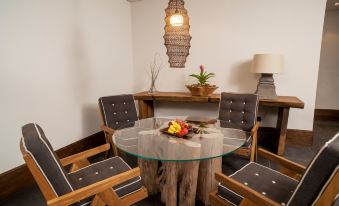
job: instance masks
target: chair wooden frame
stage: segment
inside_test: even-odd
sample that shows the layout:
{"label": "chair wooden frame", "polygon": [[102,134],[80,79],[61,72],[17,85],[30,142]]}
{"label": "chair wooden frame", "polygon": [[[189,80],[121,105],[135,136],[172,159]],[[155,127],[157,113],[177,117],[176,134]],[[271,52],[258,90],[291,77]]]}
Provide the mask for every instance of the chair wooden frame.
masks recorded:
{"label": "chair wooden frame", "polygon": [[246,156],[246,157],[250,156],[250,161],[256,161],[257,157],[257,136],[258,130],[260,126],[260,122],[258,121],[256,121],[255,125],[252,127],[251,132],[252,142],[250,148],[241,148],[235,151],[234,153],[241,156]]}
{"label": "chair wooden frame", "polygon": [[[116,146],[113,141],[113,137],[115,130],[111,128],[106,126],[107,125],[102,124],[100,127],[103,132],[104,132],[106,143],[110,144],[111,148],[111,153],[112,151],[113,156],[119,156],[118,148]],[[109,156],[109,149],[106,153],[106,158],[110,157]]]}
{"label": "chair wooden frame", "polygon": [[[103,111],[102,111],[100,103],[98,103],[99,110],[102,118],[102,126],[101,124],[100,129],[104,132],[106,143],[109,143],[111,147],[111,151],[113,156],[119,156],[118,149],[115,145],[113,141],[113,137],[115,130],[111,128],[106,125],[105,126],[105,121]],[[106,153],[106,158],[108,158],[110,153],[110,152],[108,149]]]}
{"label": "chair wooden frame", "polygon": [[[140,168],[135,168],[125,172],[95,183],[58,197],[53,190],[30,154],[24,149],[22,141],[20,143],[20,148],[24,159],[35,180],[44,196],[49,206],[63,206],[72,204],[89,197],[94,196],[90,206],[124,206],[131,205],[147,197],[148,196],[146,188],[144,187],[134,193],[127,195],[120,199],[112,188],[114,186],[122,183],[134,177],[140,176]],[[71,171],[73,172],[83,167],[90,165],[90,164],[87,158],[106,151],[110,150],[110,144],[108,143],[98,147],[75,154],[62,159],[60,161],[63,166],[71,165]]]}
{"label": "chair wooden frame", "polygon": [[[216,173],[215,176],[216,180],[220,182],[227,187],[237,193],[244,197],[244,198],[240,204],[240,206],[281,206],[281,204],[271,199],[241,183],[221,173]],[[277,163],[284,167],[287,171],[291,171],[284,173],[289,176],[299,181],[301,176],[305,173],[306,169],[304,166],[272,153],[260,148],[258,150],[258,154],[263,156],[268,159]],[[333,203],[336,197],[339,193],[339,172],[337,171],[331,179],[327,185],[321,196],[316,200],[315,206],[330,205]],[[217,191],[213,191],[210,195],[211,206],[233,206],[225,200],[221,198],[217,195]]]}

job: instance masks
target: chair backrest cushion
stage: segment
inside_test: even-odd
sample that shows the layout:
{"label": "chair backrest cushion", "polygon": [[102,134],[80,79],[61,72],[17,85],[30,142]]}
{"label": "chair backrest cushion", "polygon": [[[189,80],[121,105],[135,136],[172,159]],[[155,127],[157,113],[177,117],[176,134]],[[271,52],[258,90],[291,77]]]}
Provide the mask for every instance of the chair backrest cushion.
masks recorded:
{"label": "chair backrest cushion", "polygon": [[290,199],[288,203],[289,206],[308,206],[315,202],[321,195],[323,191],[326,187],[330,180],[338,169],[339,159],[339,133],[338,133],[320,149],[311,162],[302,178]]}
{"label": "chair backrest cushion", "polygon": [[113,129],[117,129],[121,128],[125,125],[129,124],[138,120],[138,118],[133,96],[133,95],[128,94],[130,95],[124,95],[108,96],[99,98],[99,103],[100,107],[103,117],[105,125]]}
{"label": "chair backrest cushion", "polygon": [[33,123],[29,123],[22,127],[22,140],[23,146],[26,152],[31,155],[31,156],[40,170],[56,195],[60,196],[73,191],[72,187],[64,169],[61,164],[60,161],[46,137],[43,131],[39,125]]}
{"label": "chair backrest cushion", "polygon": [[257,116],[258,100],[258,95],[254,94],[227,93],[221,93],[221,98],[219,108],[219,120],[229,122],[238,126],[243,130],[250,131],[254,125],[256,121]]}

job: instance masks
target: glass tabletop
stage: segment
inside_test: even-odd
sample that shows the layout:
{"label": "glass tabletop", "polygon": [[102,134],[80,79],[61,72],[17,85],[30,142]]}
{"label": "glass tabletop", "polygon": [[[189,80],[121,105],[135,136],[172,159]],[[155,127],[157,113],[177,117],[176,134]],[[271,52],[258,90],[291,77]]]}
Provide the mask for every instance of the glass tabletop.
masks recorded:
{"label": "glass tabletop", "polygon": [[[232,124],[228,122],[216,121],[213,123],[203,125],[194,123],[189,123],[195,131],[190,133],[184,138],[179,138],[170,134],[166,133],[169,124],[174,118],[165,118],[152,118],[144,119],[124,125],[115,132],[113,136],[113,142],[119,149],[127,153],[144,159],[166,161],[189,161],[209,159],[226,155],[232,153],[244,144],[250,135],[249,133],[240,129],[238,125]],[[185,117],[179,118],[185,120]]]}

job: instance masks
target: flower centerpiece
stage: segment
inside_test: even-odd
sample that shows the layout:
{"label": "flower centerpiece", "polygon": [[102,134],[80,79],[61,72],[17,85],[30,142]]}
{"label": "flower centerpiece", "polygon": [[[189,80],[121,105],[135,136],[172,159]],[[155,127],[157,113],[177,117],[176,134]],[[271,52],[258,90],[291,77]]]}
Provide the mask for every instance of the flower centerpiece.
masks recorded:
{"label": "flower centerpiece", "polygon": [[216,75],[213,73],[207,73],[203,65],[200,65],[200,73],[198,74],[191,74],[190,76],[195,78],[199,81],[198,82],[197,84],[187,85],[186,86],[190,91],[193,96],[210,96],[218,87],[215,85],[211,85],[208,83],[210,78],[214,77]]}

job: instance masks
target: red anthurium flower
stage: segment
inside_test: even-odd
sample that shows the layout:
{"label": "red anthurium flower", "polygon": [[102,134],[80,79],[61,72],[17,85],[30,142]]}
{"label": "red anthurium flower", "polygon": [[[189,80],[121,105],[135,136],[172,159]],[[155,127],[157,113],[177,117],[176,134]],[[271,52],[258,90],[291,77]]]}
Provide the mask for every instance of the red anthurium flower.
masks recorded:
{"label": "red anthurium flower", "polygon": [[200,72],[201,74],[204,73],[204,65],[200,65]]}

